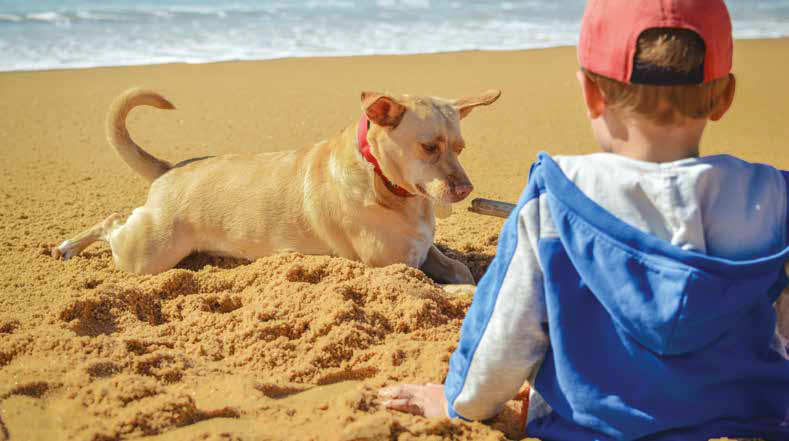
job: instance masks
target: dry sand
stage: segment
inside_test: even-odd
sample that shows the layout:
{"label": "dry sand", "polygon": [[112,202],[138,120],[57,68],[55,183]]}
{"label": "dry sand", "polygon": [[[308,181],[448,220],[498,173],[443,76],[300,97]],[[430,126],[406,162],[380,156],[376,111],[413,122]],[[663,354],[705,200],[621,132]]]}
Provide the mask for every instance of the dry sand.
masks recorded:
{"label": "dry sand", "polygon": [[[473,196],[514,201],[525,183],[529,166],[540,149],[563,155],[595,151],[576,86],[574,48],[522,52],[472,52],[435,55],[286,60],[202,65],[179,65],[0,74],[0,395],[0,440],[118,440],[148,436],[152,440],[449,440],[494,440],[517,437],[518,403],[510,402],[502,416],[487,424],[434,421],[380,410],[374,397],[377,387],[397,382],[441,382],[470,298],[449,298],[419,271],[398,265],[377,270],[338,258],[283,255],[251,263],[201,256],[190,257],[176,269],[156,276],[135,276],[114,269],[108,247],[99,244],[68,263],[47,256],[49,247],[116,211],[126,213],[145,201],[146,184],[126,168],[104,141],[102,121],[111,98],[132,84],[158,89],[176,104],[178,112],[139,109],[130,116],[130,130],[137,141],[158,156],[173,161],[213,154],[283,150],[321,141],[358,118],[358,92],[367,89],[454,97],[500,87],[504,97],[492,107],[477,109],[463,124],[469,147],[461,158],[476,187]],[[740,80],[736,105],[722,123],[713,125],[704,141],[704,153],[728,152],[789,169],[787,114],[789,90],[784,81],[789,67],[789,40],[737,42],[735,68]],[[468,263],[479,278],[494,255],[501,220],[471,214],[459,203],[453,216],[438,223],[437,242],[451,254]]]}

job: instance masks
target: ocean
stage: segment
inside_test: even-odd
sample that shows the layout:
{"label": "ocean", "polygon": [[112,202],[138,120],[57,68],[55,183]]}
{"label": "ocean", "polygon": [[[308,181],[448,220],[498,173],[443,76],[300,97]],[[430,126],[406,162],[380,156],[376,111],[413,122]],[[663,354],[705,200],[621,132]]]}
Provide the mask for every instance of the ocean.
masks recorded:
{"label": "ocean", "polygon": [[[235,1],[179,0],[164,2],[146,0],[0,0],[0,70],[7,71],[185,62],[192,63],[289,57],[427,53],[477,49],[496,50],[540,48],[575,44],[585,0],[533,0],[511,1],[477,0],[305,0]],[[728,0],[733,19],[735,38],[765,38],[789,36],[789,0]]]}

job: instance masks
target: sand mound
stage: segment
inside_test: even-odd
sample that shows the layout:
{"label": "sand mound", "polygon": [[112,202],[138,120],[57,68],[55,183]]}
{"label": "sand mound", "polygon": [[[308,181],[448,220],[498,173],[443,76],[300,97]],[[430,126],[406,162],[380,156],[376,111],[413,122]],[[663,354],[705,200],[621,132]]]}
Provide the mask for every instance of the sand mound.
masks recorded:
{"label": "sand mound", "polygon": [[[516,434],[516,403],[493,425],[435,422],[380,410],[375,395],[377,387],[399,381],[442,382],[470,296],[450,296],[418,270],[401,265],[374,269],[345,259],[288,254],[262,259],[250,264],[201,256],[190,258],[180,267],[155,276],[133,276],[115,271],[81,271],[67,281],[65,300],[52,305],[37,325],[26,327],[11,317],[0,318],[0,400],[14,400],[14,410],[0,426],[0,439],[9,438],[5,425],[24,428],[23,420],[47,417],[55,437],[82,440],[123,440],[151,434],[176,439],[213,439],[218,419],[227,439],[388,439],[402,435],[401,439],[504,439],[504,432]],[[83,267],[97,265],[95,256],[86,256],[64,264]],[[30,434],[46,434],[32,424]],[[213,419],[211,431],[200,423]],[[253,421],[277,421],[274,426]]]}

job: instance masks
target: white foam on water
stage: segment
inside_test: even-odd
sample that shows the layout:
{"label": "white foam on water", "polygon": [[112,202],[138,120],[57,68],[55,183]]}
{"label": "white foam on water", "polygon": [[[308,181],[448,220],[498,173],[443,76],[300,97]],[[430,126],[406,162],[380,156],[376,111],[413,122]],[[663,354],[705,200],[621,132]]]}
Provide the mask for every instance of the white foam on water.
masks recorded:
{"label": "white foam on water", "polygon": [[109,13],[87,10],[79,10],[75,12],[75,16],[77,19],[89,21],[122,21],[123,19],[121,16]]}
{"label": "white foam on water", "polygon": [[42,12],[38,13],[32,13],[25,16],[26,19],[34,21],[39,21],[53,23],[60,23],[69,21],[68,17],[62,15],[56,12]]}
{"label": "white foam on water", "polygon": [[[502,1],[488,0],[377,0],[366,2],[347,0],[232,0],[225,2],[202,0],[173,0],[164,5],[152,0],[118,0],[111,2],[96,0],[0,0],[0,70],[28,70],[180,62],[193,63],[295,57],[428,53],[478,49],[495,50],[538,48],[576,44],[585,0],[546,1],[542,0]],[[764,38],[789,36],[789,0],[729,0],[736,38]]]}

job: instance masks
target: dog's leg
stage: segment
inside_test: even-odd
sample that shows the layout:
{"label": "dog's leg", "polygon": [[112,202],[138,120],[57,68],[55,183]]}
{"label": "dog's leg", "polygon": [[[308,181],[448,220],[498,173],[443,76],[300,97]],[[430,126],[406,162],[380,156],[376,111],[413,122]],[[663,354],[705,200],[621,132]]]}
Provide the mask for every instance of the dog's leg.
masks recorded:
{"label": "dog's leg", "polygon": [[426,274],[438,283],[445,283],[463,285],[474,285],[475,281],[468,267],[462,263],[446,256],[433,244],[428,251],[427,257],[421,268]]}
{"label": "dog's leg", "polygon": [[190,236],[183,229],[179,230],[169,216],[161,214],[158,210],[151,210],[145,207],[134,209],[132,214],[124,224],[110,232],[108,240],[113,252],[113,258],[117,266],[123,270],[139,274],[156,274],[172,268],[193,250]]}
{"label": "dog's leg", "polygon": [[144,207],[135,209],[125,223],[121,221],[121,216],[113,214],[102,222],[58,246],[52,252],[54,257],[67,259],[76,255],[93,242],[99,240],[108,242],[112,250],[114,261],[118,267],[126,271],[141,274],[155,274],[170,269],[192,251],[191,243],[184,233],[179,233],[171,222],[156,218],[152,211]]}
{"label": "dog's leg", "polygon": [[113,213],[104,220],[98,223],[92,227],[65,241],[51,250],[51,254],[54,258],[67,260],[79,254],[86,248],[94,242],[100,240],[106,240],[107,236],[121,221],[121,216],[117,213]]}

